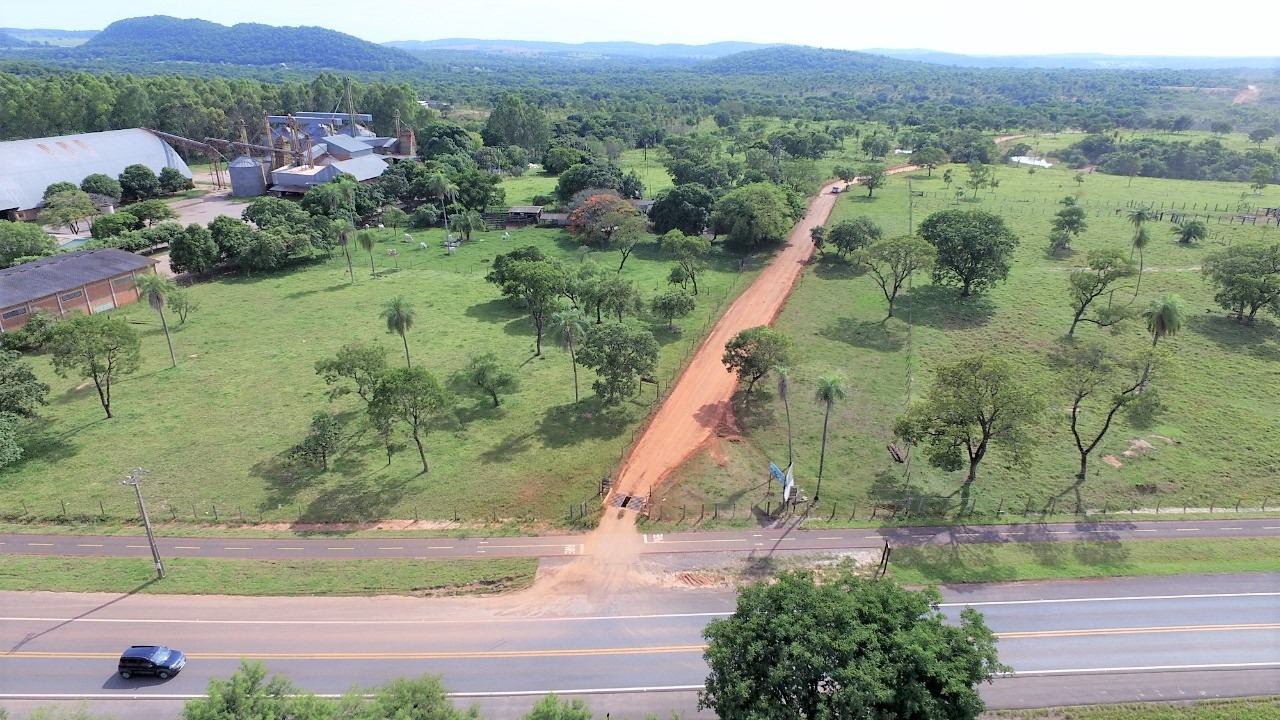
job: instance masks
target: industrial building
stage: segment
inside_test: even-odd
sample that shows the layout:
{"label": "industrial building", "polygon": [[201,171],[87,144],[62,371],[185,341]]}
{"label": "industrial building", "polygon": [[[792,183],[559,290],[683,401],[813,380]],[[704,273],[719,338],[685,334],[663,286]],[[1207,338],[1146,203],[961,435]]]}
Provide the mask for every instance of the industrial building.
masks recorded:
{"label": "industrial building", "polygon": [[0,217],[13,221],[32,220],[38,213],[45,189],[51,184],[64,181],[78,185],[88,175],[100,173],[116,179],[127,166],[138,164],[146,166],[157,174],[166,167],[176,169],[186,177],[192,177],[188,166],[167,142],[151,132],[141,129],[127,129],[64,136],[0,142]]}
{"label": "industrial building", "polygon": [[75,251],[0,270],[0,331],[14,331],[24,326],[33,312],[39,310],[58,318],[72,313],[99,313],[134,302],[139,298],[133,281],[136,276],[153,272],[157,260],[114,248]]}
{"label": "industrial building", "polygon": [[[252,197],[270,192],[280,195],[299,195],[344,173],[354,176],[361,183],[379,178],[388,166],[387,158],[412,157],[416,151],[413,130],[396,122],[396,137],[379,137],[360,124],[373,121],[369,114],[300,112],[289,116],[265,116],[264,135],[268,139],[264,145],[250,145],[243,138],[238,147],[246,152],[228,164],[233,196]],[[256,150],[267,156],[260,159],[249,154]]]}

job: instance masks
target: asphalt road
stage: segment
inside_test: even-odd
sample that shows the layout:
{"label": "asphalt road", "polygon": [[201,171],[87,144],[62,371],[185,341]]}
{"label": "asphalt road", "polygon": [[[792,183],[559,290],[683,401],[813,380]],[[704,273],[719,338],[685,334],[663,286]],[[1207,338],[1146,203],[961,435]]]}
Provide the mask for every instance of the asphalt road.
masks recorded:
{"label": "asphalt road", "polygon": [[[1280,519],[1252,519],[1131,522],[1029,523],[1024,524],[825,530],[786,529],[719,532],[645,534],[642,552],[649,554],[773,551],[829,551],[881,547],[887,540],[893,547],[998,543],[1252,537],[1280,535]],[[316,558],[420,558],[573,556],[584,552],[584,535],[519,537],[432,538],[349,538],[331,535],[321,539],[193,538],[157,538],[162,557],[229,557],[271,559]],[[0,534],[0,554],[34,554],[129,557],[150,556],[145,537],[109,536]]]}
{"label": "asphalt road", "polygon": [[[647,588],[619,595],[611,612],[586,616],[521,605],[513,599],[323,598],[252,598],[0,593],[0,703],[20,718],[31,706],[87,698],[95,710],[123,717],[177,717],[183,700],[202,694],[210,677],[228,677],[242,658],[260,659],[307,691],[340,694],[353,684],[374,685],[401,674],[440,673],[462,702],[477,699],[491,720],[519,717],[545,692],[583,696],[598,714],[639,717],[649,712],[694,715],[697,689],[705,676],[700,632],[706,623],[733,610],[732,591]],[[1280,573],[963,586],[943,590],[948,615],[968,604],[980,610],[1000,637],[1000,657],[1017,672],[982,690],[990,706],[998,708],[1274,693],[1280,686]],[[135,643],[164,643],[180,648],[191,656],[187,669],[171,681],[121,680],[113,673],[120,649]]]}

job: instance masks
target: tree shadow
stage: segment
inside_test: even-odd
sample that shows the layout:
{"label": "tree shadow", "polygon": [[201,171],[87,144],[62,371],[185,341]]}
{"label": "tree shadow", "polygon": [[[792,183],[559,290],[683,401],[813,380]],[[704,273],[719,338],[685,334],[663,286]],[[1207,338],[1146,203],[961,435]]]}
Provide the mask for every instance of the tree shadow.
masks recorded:
{"label": "tree shadow", "polygon": [[1213,313],[1189,318],[1187,324],[1189,329],[1208,338],[1225,350],[1233,352],[1242,352],[1264,360],[1280,360],[1280,330],[1270,319],[1262,318],[1251,321],[1239,321],[1214,311]]}
{"label": "tree shadow", "polygon": [[504,298],[497,298],[470,306],[463,312],[466,317],[497,323],[511,321],[516,315],[522,315],[521,311],[514,307],[510,301]]}
{"label": "tree shadow", "polygon": [[[324,488],[301,512],[299,521],[317,521],[335,523],[347,522],[351,523],[364,522],[380,518],[390,517],[394,508],[402,501],[410,484],[421,475],[416,474],[398,479],[381,478],[373,482],[352,479],[332,484]],[[325,529],[325,534],[342,533],[342,528]]]}
{"label": "tree shadow", "polygon": [[855,320],[851,318],[837,318],[818,331],[820,336],[856,347],[864,348],[883,352],[898,352],[905,347],[909,331],[905,324],[887,319],[876,322]]}
{"label": "tree shadow", "polygon": [[343,282],[322,288],[314,288],[296,291],[285,295],[284,299],[294,300],[299,299],[323,292],[336,292],[354,286],[349,282]]}
{"label": "tree shadow", "polygon": [[860,277],[866,274],[859,265],[854,264],[832,252],[825,252],[811,261],[810,265],[814,275],[825,280],[846,280]]}
{"label": "tree shadow", "polygon": [[994,305],[986,294],[960,298],[958,289],[936,285],[927,285],[914,287],[909,293],[899,295],[895,304],[895,315],[909,323],[928,326],[943,330],[962,330],[980,327],[988,323],[994,314]]}
{"label": "tree shadow", "polygon": [[537,435],[545,446],[551,448],[560,448],[579,444],[585,441],[617,438],[625,432],[631,419],[630,414],[626,409],[617,407],[606,408],[601,406],[598,400],[594,398],[575,405],[571,404],[549,407],[545,412],[537,430]]}
{"label": "tree shadow", "polygon": [[70,429],[56,425],[53,421],[43,417],[28,421],[27,427],[22,436],[23,457],[13,467],[20,467],[25,460],[34,459],[49,462],[54,462],[78,455],[81,446],[74,441],[83,430],[106,420],[105,417]]}
{"label": "tree shadow", "polygon": [[535,433],[531,432],[509,434],[495,445],[479,454],[480,459],[487,463],[510,463],[514,457],[533,450],[532,439]]}
{"label": "tree shadow", "polygon": [[748,395],[745,390],[740,391],[737,401],[734,405],[734,415],[743,431],[747,433],[754,429],[774,424],[777,420],[775,407],[778,403],[771,402],[776,394],[766,383],[767,377],[756,383],[753,393]]}

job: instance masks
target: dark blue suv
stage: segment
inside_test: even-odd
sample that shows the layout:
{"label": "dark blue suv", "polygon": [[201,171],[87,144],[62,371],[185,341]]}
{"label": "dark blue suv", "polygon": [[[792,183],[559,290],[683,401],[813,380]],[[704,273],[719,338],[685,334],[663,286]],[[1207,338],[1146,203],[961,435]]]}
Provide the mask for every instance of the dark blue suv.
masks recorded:
{"label": "dark blue suv", "polygon": [[162,646],[131,646],[121,655],[118,666],[118,671],[121,678],[128,679],[135,675],[152,675],[164,680],[179,673],[186,663],[186,658],[182,652]]}

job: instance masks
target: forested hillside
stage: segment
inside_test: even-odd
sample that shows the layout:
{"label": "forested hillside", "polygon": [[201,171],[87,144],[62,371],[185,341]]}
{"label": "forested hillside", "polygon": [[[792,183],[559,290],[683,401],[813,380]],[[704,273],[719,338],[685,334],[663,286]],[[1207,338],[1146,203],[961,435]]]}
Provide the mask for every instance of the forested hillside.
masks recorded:
{"label": "forested hillside", "polygon": [[279,27],[257,24],[239,24],[229,27],[202,20],[176,18],[165,16],[152,16],[118,21],[69,53],[72,57],[105,59],[134,62],[187,62],[241,65],[297,65],[348,70],[396,70],[416,67],[420,63],[408,53],[375,44],[335,31],[317,27]]}

